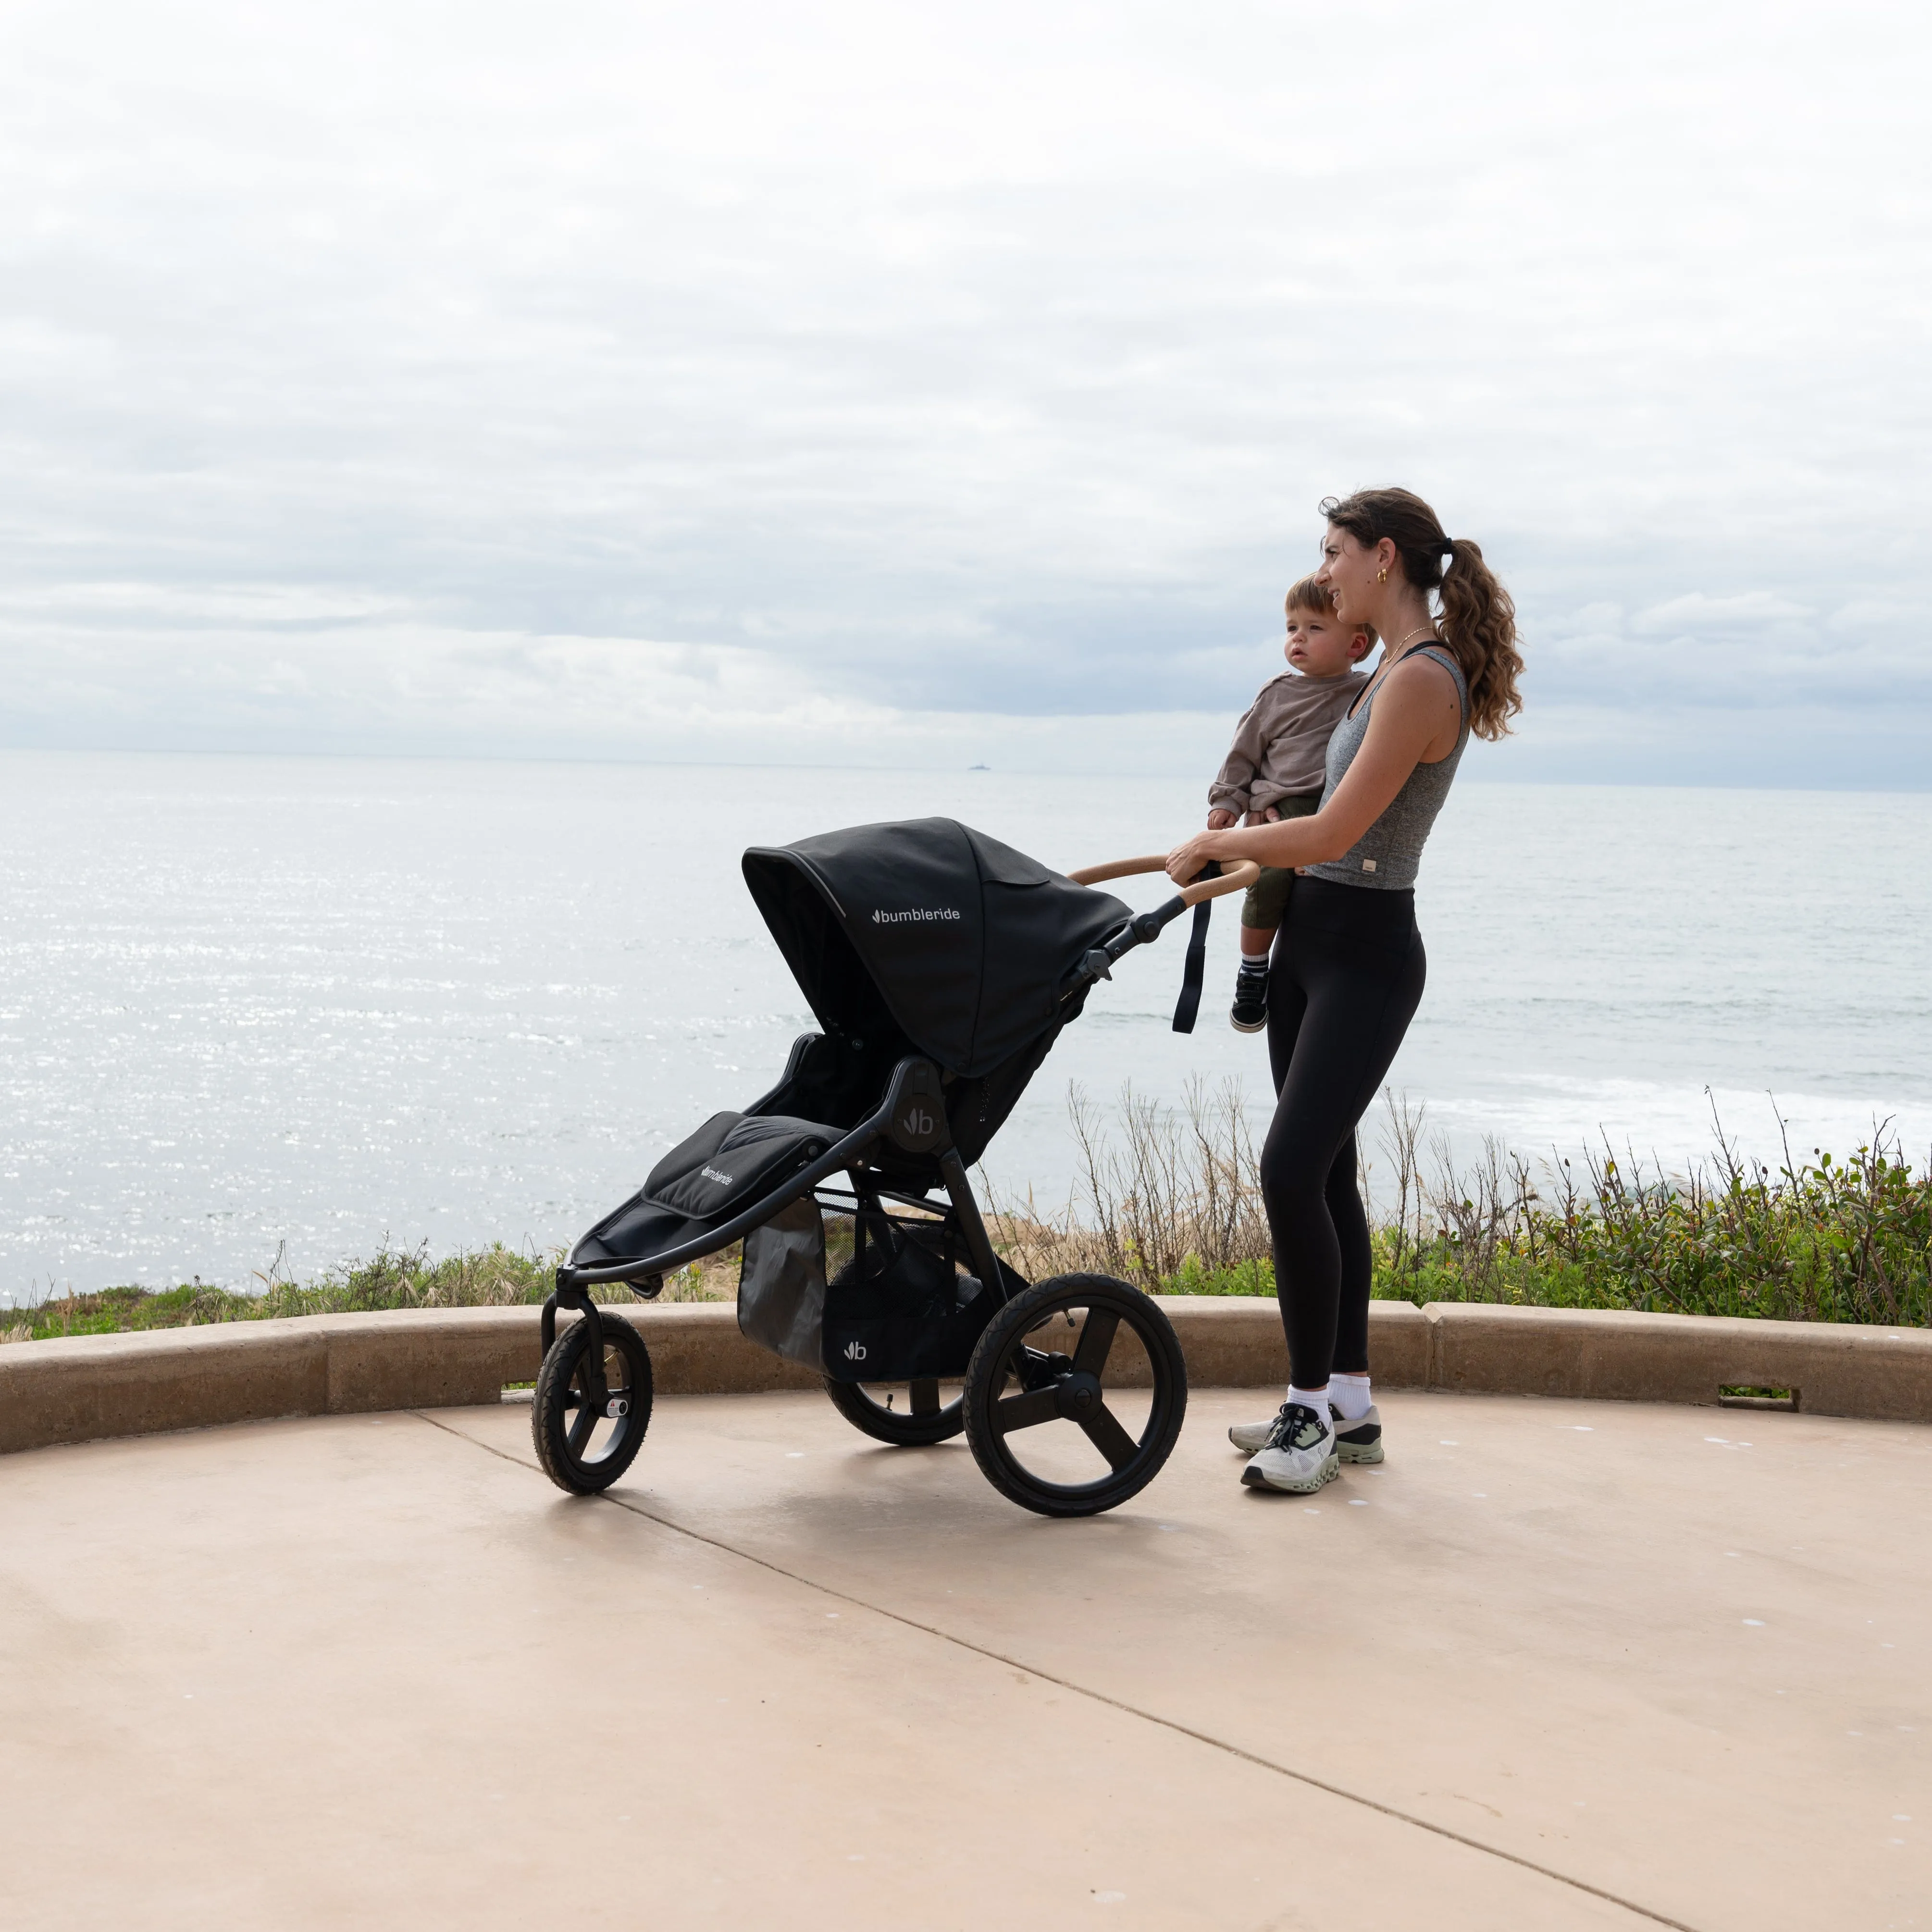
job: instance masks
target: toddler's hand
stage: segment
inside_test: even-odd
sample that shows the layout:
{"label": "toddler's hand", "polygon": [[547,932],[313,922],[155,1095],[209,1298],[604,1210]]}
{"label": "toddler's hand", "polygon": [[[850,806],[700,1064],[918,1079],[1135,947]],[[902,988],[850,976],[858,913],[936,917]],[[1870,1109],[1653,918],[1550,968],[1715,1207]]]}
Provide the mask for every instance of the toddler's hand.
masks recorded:
{"label": "toddler's hand", "polygon": [[1208,829],[1212,832],[1227,829],[1234,824],[1237,814],[1232,811],[1224,808],[1217,808],[1210,811],[1207,822]]}

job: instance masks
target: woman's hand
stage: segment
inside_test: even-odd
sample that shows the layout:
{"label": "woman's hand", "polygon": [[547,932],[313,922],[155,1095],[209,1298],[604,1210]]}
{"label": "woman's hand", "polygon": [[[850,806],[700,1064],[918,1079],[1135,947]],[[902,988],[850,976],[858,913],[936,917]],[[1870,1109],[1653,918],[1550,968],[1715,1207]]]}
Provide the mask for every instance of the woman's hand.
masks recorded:
{"label": "woman's hand", "polygon": [[1220,834],[1212,831],[1197,834],[1168,853],[1166,868],[1168,877],[1177,884],[1184,886],[1190,883],[1207,864],[1220,855],[1214,848],[1221,843]]}

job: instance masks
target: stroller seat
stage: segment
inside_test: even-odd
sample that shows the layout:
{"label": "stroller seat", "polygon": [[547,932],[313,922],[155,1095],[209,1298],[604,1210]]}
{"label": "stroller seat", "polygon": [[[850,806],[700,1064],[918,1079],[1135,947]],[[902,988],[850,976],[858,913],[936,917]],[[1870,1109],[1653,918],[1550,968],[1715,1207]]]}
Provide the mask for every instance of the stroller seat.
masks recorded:
{"label": "stroller seat", "polygon": [[714,1115],[658,1162],[639,1191],[591,1231],[578,1250],[586,1262],[596,1251],[610,1256],[663,1251],[701,1235],[806,1167],[842,1136],[842,1129],[794,1117],[723,1112]]}

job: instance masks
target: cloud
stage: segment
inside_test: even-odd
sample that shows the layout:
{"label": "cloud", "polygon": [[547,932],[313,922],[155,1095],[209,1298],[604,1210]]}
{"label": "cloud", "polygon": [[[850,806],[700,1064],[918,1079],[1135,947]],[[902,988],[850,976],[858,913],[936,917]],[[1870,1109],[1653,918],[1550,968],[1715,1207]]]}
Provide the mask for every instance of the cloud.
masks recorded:
{"label": "cloud", "polygon": [[1633,621],[1632,628],[1641,634],[1744,634],[1754,635],[1795,623],[1816,632],[1815,611],[1774,592],[1758,590],[1716,597],[1700,591],[1691,592],[1640,610]]}
{"label": "cloud", "polygon": [[[1852,708],[1849,672],[1895,679],[1894,704],[1932,705],[1897,614],[1925,606],[1928,263],[1916,73],[1932,29],[1894,9],[1634,6],[1604,20],[1521,5],[1233,6],[1201,16],[1150,6],[583,5],[560,20],[505,4],[142,8],[15,9],[0,26],[0,510],[8,741],[184,743],[254,728],[314,748],[500,744],[702,716],[702,690],[783,692],[788,742],[842,749],[884,717],[940,736],[994,718],[1018,742],[1084,742],[1091,718],[1231,715],[1272,667],[1281,590],[1310,556],[1323,494],[1395,478],[1420,488],[1503,570],[1522,604],[1535,706],[1683,712],[1750,742],[1762,692]],[[1427,104],[1385,118],[1306,83],[1311,53],[1372,43],[1384,97]]]}

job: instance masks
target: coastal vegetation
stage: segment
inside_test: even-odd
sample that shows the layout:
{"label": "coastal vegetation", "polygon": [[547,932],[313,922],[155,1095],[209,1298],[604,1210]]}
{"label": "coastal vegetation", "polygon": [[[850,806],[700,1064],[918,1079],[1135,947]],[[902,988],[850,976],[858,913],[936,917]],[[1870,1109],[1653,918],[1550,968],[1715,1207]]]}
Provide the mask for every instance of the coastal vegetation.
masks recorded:
{"label": "coastal vegetation", "polygon": [[[1425,1136],[1426,1110],[1392,1094],[1359,1179],[1371,1210],[1374,1294],[1415,1301],[1464,1301],[1924,1326],[1932,1323],[1932,1168],[1914,1172],[1895,1138],[1881,1126],[1846,1157],[1818,1150],[1803,1160],[1786,1142],[1777,1167],[1742,1156],[1714,1114],[1712,1153],[1676,1174],[1606,1144],[1534,1163],[1490,1138],[1475,1166],[1458,1169],[1442,1137]],[[1082,1173],[1074,1198],[1057,1218],[1005,1210],[999,1220],[1017,1266],[1030,1276],[1084,1267],[1117,1274],[1156,1293],[1272,1294],[1273,1271],[1255,1147],[1240,1090],[1194,1084],[1177,1110],[1124,1090],[1112,1129],[1078,1090],[1069,1100]]]}
{"label": "coastal vegetation", "polygon": [[[1882,1126],[1846,1156],[1814,1149],[1807,1161],[1786,1145],[1776,1167],[1742,1156],[1714,1118],[1712,1153],[1679,1174],[1605,1146],[1534,1162],[1491,1140],[1474,1166],[1457,1168],[1442,1138],[1426,1135],[1426,1112],[1391,1095],[1360,1180],[1372,1210],[1375,1294],[1416,1301],[1465,1301],[1932,1326],[1932,1168],[1916,1172]],[[1195,1084],[1177,1109],[1124,1090],[1111,1126],[1077,1090],[1069,1095],[1081,1178],[1072,1198],[1057,1215],[992,1198],[995,1241],[1028,1277],[1094,1268],[1161,1294],[1272,1294],[1274,1285],[1254,1144],[1240,1090]],[[17,1340],[302,1315],[542,1302],[560,1255],[494,1246],[441,1257],[384,1244],[375,1256],[301,1284],[289,1278],[280,1258],[244,1292],[192,1282],[159,1291],[133,1286],[46,1298],[0,1312],[0,1340]],[[710,1301],[736,1293],[736,1254],[726,1253],[670,1277],[663,1300]],[[614,1304],[634,1298],[616,1287],[598,1295]]]}
{"label": "coastal vegetation", "polygon": [[[385,1244],[372,1258],[344,1265],[304,1284],[287,1278],[280,1258],[245,1291],[193,1282],[164,1290],[122,1286],[91,1293],[52,1295],[16,1308],[0,1307],[0,1342],[188,1326],[211,1322],[434,1308],[539,1304],[547,1298],[562,1252],[516,1251],[499,1244],[432,1259],[426,1244],[410,1250]],[[674,1301],[725,1299],[736,1294],[736,1258],[722,1256],[670,1277],[660,1299]],[[628,1289],[617,1286],[594,1289],[593,1298],[604,1304],[636,1300]]]}

